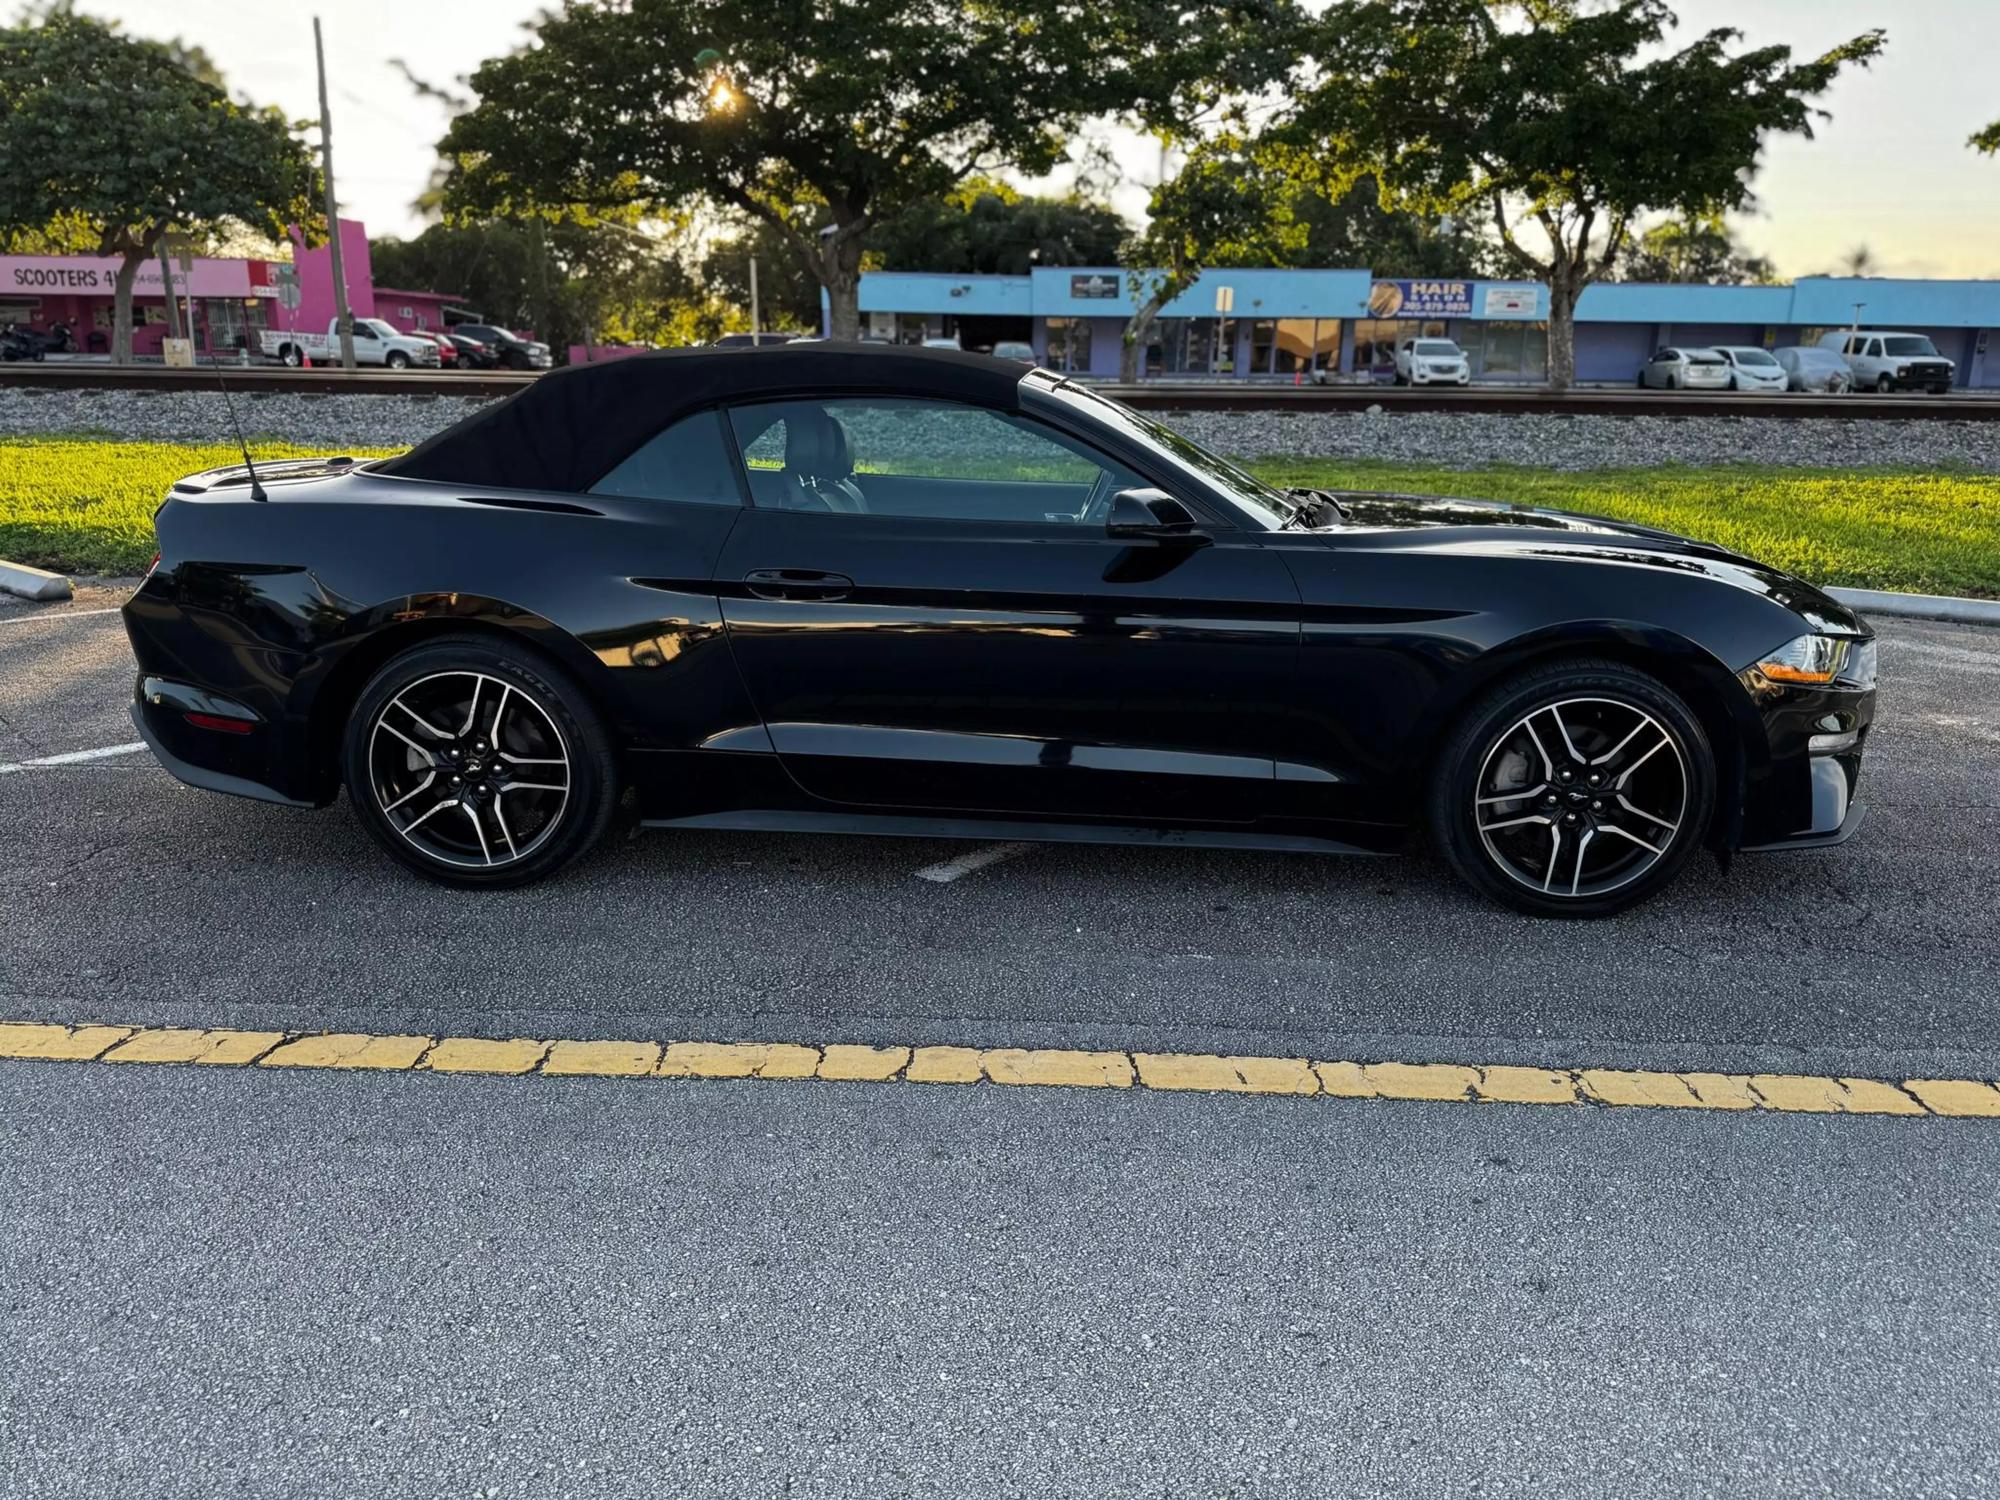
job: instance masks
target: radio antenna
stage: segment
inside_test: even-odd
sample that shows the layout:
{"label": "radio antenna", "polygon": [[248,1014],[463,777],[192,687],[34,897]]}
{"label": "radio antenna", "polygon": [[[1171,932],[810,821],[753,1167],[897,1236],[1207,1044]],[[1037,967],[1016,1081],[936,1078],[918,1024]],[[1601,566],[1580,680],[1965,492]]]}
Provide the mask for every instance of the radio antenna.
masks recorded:
{"label": "radio antenna", "polygon": [[[219,388],[223,397],[233,432],[237,438],[249,479],[249,495],[253,502],[268,502],[268,496],[257,474],[247,441],[236,412],[231,391],[224,375],[220,359],[213,361]],[[170,257],[162,254],[162,268],[165,293],[170,300],[175,296],[171,281]],[[193,358],[192,346],[189,354]]]}
{"label": "radio antenna", "polygon": [[221,363],[217,361],[215,365],[219,388],[225,402],[232,428],[238,440],[249,479],[249,495],[254,502],[264,502],[269,499],[258,477],[246,438],[234,407],[232,394],[223,374]]}

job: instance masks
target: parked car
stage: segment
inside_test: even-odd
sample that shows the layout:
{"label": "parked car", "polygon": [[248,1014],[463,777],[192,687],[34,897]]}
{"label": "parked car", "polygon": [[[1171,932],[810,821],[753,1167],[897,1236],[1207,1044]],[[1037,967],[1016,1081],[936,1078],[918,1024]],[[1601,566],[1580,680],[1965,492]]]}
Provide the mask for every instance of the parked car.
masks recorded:
{"label": "parked car", "polygon": [[956,337],[926,337],[921,342],[921,347],[927,349],[950,350],[961,350],[961,345]]}
{"label": "parked car", "polygon": [[1639,372],[1638,383],[1641,388],[1663,389],[1720,390],[1727,389],[1734,369],[1725,358],[1711,348],[1669,348],[1658,349]]}
{"label": "parked car", "polygon": [[458,346],[447,334],[433,331],[424,331],[413,336],[427,339],[438,346],[440,368],[457,368],[460,356]]}
{"label": "parked car", "polygon": [[450,330],[455,337],[472,339],[484,345],[493,352],[498,366],[513,370],[545,370],[552,367],[552,356],[547,344],[522,338],[510,331],[493,325],[461,323]]}
{"label": "parked car", "polygon": [[1748,346],[1714,346],[1713,352],[1721,355],[1730,367],[1727,390],[1755,394],[1783,394],[1788,388],[1788,378],[1783,368],[1771,353],[1760,347]]}
{"label": "parked car", "polygon": [[1853,376],[1844,357],[1832,350],[1814,346],[1784,346],[1773,350],[1773,356],[1787,375],[1788,389],[1797,392],[1843,394],[1853,389]]}
{"label": "parked car", "polygon": [[665,829],[820,830],[1122,843],[1389,853],[1421,826],[1474,889],[1530,913],[1604,915],[1657,892],[1701,850],[1821,847],[1846,839],[1864,815],[1855,791],[1874,708],[1875,642],[1864,621],[1821,590],[1730,551],[1633,524],[1472,500],[1275,489],[1155,421],[1056,374],[968,354],[827,345],[741,351],[673,351],[566,368],[394,459],[279,461],[213,470],[174,483],[154,517],[161,557],[123,611],[138,667],[132,717],[164,767],[193,785],[306,808],[346,800],[388,856],[440,883],[497,888],[545,877],[598,842],[628,788],[644,822]]}
{"label": "parked car", "polygon": [[717,338],[710,347],[750,347],[784,345],[793,341],[794,335],[769,331],[753,333],[747,332],[728,333]]}
{"label": "parked car", "polygon": [[[390,369],[439,366],[440,360],[438,348],[427,336],[402,332],[380,318],[354,318],[352,332],[355,361],[358,366],[378,366]],[[317,364],[338,364],[342,357],[337,318],[330,320],[326,334],[267,329],[258,332],[260,353],[295,368],[308,359]]]}
{"label": "parked car", "polygon": [[1401,385],[1447,384],[1468,385],[1471,377],[1469,361],[1464,351],[1453,340],[1438,338],[1407,338],[1397,344],[1394,355],[1394,383]]}
{"label": "parked car", "polygon": [[991,352],[994,358],[1032,365],[1038,362],[1031,343],[1025,341],[1003,340],[995,343]]}
{"label": "parked car", "polygon": [[494,347],[474,339],[452,332],[444,335],[458,352],[458,368],[466,370],[492,370],[500,367],[500,352]]}
{"label": "parked car", "polygon": [[1924,389],[1933,394],[1946,394],[1952,385],[1956,364],[1940,354],[1928,336],[1904,332],[1871,330],[1838,330],[1822,335],[1819,346],[1840,353],[1847,362],[1857,388],[1886,393],[1898,390]]}

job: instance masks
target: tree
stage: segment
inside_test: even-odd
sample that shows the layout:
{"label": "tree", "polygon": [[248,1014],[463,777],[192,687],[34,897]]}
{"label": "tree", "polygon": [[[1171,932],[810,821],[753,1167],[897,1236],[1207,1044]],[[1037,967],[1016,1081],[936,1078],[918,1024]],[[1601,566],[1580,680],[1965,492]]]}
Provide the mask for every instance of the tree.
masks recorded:
{"label": "tree", "polygon": [[2000,121],[1996,121],[1973,135],[1968,142],[1971,147],[1983,154],[1990,155],[2000,154]]}
{"label": "tree", "polygon": [[1142,0],[866,0],[840,6],[772,5],[769,0],[576,0],[536,21],[533,45],[483,64],[470,81],[479,103],[452,123],[440,149],[453,163],[446,201],[455,211],[522,213],[560,205],[674,207],[695,198],[769,225],[829,296],[833,337],[858,336],[857,286],[865,236],[878,221],[921,199],[943,195],[968,176],[1004,166],[1039,174],[1063,159],[1063,131],[1084,117],[1116,111],[1151,121],[1187,118],[1221,91],[1272,76],[1287,63],[1296,34],[1294,0],[1191,0],[1169,7]]}
{"label": "tree", "polygon": [[[1583,291],[1617,262],[1631,225],[1650,211],[1724,211],[1743,205],[1764,141],[1775,134],[1813,135],[1816,98],[1851,64],[1867,64],[1884,45],[1881,31],[1865,32],[1811,62],[1795,63],[1784,45],[1731,52],[1742,36],[1732,29],[1712,30],[1677,50],[1666,50],[1674,16],[1665,0],[1351,0],[1324,13],[1313,48],[1316,71],[1289,124],[1301,140],[1319,143],[1339,176],[1378,175],[1387,202],[1432,213],[1455,212],[1483,200],[1512,261],[1549,284],[1549,383],[1561,389],[1574,380],[1574,309]],[[1539,244],[1523,240],[1529,223],[1539,232]]]}
{"label": "tree", "polygon": [[59,223],[84,226],[94,238],[97,254],[121,257],[115,283],[114,360],[131,360],[133,283],[169,228],[217,231],[229,220],[278,238],[290,222],[310,222],[316,180],[310,154],[282,114],[231,101],[199,54],[182,47],[125,37],[112,26],[56,6],[0,31],[0,199],[0,231],[34,231]]}
{"label": "tree", "polygon": [[920,200],[878,224],[864,242],[867,254],[885,270],[927,270],[958,274],[1026,275],[1034,265],[1101,265],[1113,263],[1131,228],[1110,206],[1069,198],[1024,196],[998,181],[981,179],[946,197]]}
{"label": "tree", "polygon": [[820,283],[809,267],[800,261],[777,228],[762,220],[743,220],[733,234],[712,239],[700,262],[700,283],[718,301],[744,313],[743,326],[748,327],[747,313],[750,306],[749,261],[754,254],[758,261],[759,314],[764,328],[816,333],[821,325]]}
{"label": "tree", "polygon": [[1683,214],[1655,224],[1627,243],[1615,266],[1617,280],[1645,282],[1770,285],[1779,280],[1774,265],[1766,258],[1752,254],[1735,241],[1721,214]]}
{"label": "tree", "polygon": [[649,341],[664,337],[673,306],[692,297],[694,288],[677,243],[618,221],[574,216],[431,225],[410,241],[388,238],[370,241],[370,258],[376,278],[383,285],[436,288],[461,295],[485,317],[504,326],[532,329],[559,352],[591,336]]}
{"label": "tree", "polygon": [[1233,135],[1220,135],[1192,150],[1178,172],[1153,191],[1147,227],[1128,241],[1121,256],[1136,305],[1122,334],[1121,381],[1137,380],[1140,359],[1150,327],[1164,307],[1191,289],[1210,265],[1281,265],[1291,263],[1305,245],[1305,230],[1296,208],[1313,180],[1312,163],[1289,152]]}
{"label": "tree", "polygon": [[1850,277],[1863,278],[1877,274],[1878,262],[1876,255],[1868,245],[1863,243],[1857,245],[1843,255],[1839,263],[1842,274]]}
{"label": "tree", "polygon": [[1499,269],[1489,213],[1476,201],[1453,215],[1428,215],[1383,205],[1379,181],[1369,174],[1345,189],[1308,192],[1296,208],[1304,230],[1304,245],[1294,264],[1311,268],[1366,268],[1387,277],[1472,279],[1495,274]]}

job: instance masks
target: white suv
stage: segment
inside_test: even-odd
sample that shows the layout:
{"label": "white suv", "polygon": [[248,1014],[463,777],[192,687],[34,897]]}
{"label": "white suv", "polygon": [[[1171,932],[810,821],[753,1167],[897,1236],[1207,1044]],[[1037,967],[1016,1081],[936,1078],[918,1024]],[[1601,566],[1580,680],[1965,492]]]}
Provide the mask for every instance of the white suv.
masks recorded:
{"label": "white suv", "polygon": [[1467,385],[1470,380],[1469,362],[1463,350],[1453,340],[1438,338],[1410,338],[1400,341],[1395,350],[1395,383],[1405,385],[1444,383]]}
{"label": "white suv", "polygon": [[1922,388],[1938,395],[1950,391],[1955,371],[1954,362],[1942,356],[1927,336],[1897,331],[1839,330],[1823,334],[1818,345],[1843,355],[1852,373],[1856,389],[1884,392]]}

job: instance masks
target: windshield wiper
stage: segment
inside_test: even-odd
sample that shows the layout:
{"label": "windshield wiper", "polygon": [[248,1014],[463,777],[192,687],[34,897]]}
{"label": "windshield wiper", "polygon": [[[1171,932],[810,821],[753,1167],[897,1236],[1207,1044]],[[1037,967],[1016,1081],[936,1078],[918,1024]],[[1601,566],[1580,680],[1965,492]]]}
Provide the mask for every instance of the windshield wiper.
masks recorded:
{"label": "windshield wiper", "polygon": [[[1349,512],[1333,493],[1321,489],[1301,487],[1288,487],[1285,493],[1299,501],[1299,506],[1283,524],[1281,529],[1311,529],[1327,523],[1325,511],[1329,509],[1340,519],[1348,519]],[[1301,523],[1301,518],[1308,516],[1312,518]]]}

